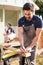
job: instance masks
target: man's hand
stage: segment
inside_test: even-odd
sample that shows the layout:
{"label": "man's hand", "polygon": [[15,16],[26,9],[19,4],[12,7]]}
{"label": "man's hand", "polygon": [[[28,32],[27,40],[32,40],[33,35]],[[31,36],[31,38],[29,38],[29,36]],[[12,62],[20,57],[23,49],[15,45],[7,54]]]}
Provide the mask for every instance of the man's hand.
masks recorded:
{"label": "man's hand", "polygon": [[25,47],[23,46],[20,48],[21,52],[26,53],[27,51]]}
{"label": "man's hand", "polygon": [[25,48],[24,46],[21,46],[20,51],[21,49],[21,52],[25,53],[33,51],[32,50],[32,48],[30,47]]}
{"label": "man's hand", "polygon": [[29,47],[25,49],[29,52],[33,51],[32,50],[32,49],[33,48]]}

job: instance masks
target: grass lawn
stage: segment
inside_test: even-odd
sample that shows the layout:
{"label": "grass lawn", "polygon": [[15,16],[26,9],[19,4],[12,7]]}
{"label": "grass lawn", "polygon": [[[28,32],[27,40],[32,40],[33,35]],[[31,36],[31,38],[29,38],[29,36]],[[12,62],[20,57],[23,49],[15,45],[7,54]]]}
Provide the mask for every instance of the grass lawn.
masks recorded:
{"label": "grass lawn", "polygon": [[43,65],[43,52],[38,56],[37,54],[36,59],[36,65]]}

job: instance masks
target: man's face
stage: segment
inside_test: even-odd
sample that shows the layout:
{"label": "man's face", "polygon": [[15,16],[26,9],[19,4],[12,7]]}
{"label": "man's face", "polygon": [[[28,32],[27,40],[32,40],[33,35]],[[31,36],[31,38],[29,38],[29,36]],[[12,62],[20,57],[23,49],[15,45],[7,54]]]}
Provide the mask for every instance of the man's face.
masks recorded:
{"label": "man's face", "polygon": [[26,18],[26,19],[30,21],[32,19],[33,15],[33,11],[29,10],[24,10],[24,15]]}

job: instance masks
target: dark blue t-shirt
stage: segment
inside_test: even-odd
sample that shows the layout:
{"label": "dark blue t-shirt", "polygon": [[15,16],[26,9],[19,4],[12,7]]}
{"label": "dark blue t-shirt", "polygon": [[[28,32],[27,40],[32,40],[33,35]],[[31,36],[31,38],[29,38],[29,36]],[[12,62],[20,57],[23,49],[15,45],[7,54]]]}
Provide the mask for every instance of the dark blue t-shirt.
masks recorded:
{"label": "dark blue t-shirt", "polygon": [[11,32],[15,33],[13,29],[14,28],[10,28],[6,31],[7,35],[10,31]]}
{"label": "dark blue t-shirt", "polygon": [[34,24],[35,30],[37,29],[35,28],[42,28],[42,22],[40,18],[38,16],[34,15],[31,21],[27,20],[26,20],[25,16],[21,17],[18,22],[18,26],[21,27],[22,25],[27,26]]}

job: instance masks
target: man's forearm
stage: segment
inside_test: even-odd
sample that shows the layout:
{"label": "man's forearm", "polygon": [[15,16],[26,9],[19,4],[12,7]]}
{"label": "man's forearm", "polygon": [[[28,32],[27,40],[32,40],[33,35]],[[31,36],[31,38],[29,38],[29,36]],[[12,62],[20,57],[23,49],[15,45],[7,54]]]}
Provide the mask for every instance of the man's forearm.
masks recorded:
{"label": "man's forearm", "polygon": [[36,31],[36,35],[33,39],[31,44],[29,44],[31,45],[26,48],[33,48],[37,43],[38,38],[41,31],[41,29],[37,29]]}
{"label": "man's forearm", "polygon": [[38,37],[35,37],[32,41],[32,42],[29,47],[32,48],[37,44]]}
{"label": "man's forearm", "polygon": [[23,35],[23,31],[22,27],[18,27],[18,36],[20,44],[21,45],[23,46],[24,44]]}

